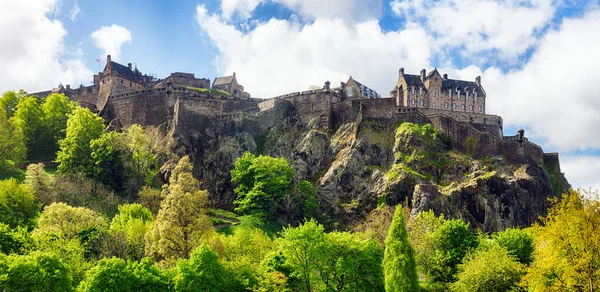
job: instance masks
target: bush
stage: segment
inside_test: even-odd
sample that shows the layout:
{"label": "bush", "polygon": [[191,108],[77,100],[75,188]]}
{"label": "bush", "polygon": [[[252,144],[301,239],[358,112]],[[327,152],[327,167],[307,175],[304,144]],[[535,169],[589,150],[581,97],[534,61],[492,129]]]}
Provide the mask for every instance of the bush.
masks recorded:
{"label": "bush", "polygon": [[179,261],[177,269],[177,274],[174,279],[176,291],[229,291],[228,275],[226,270],[222,264],[218,261],[217,255],[210,250],[207,246],[203,244],[192,253],[189,260],[184,259]]}
{"label": "bush", "polygon": [[467,253],[477,247],[478,243],[477,239],[469,229],[468,224],[461,220],[453,219],[445,222],[434,234],[435,245],[435,249],[431,258],[431,269],[428,274],[434,282],[444,282],[449,283],[454,281],[457,270],[457,266],[460,264]]}
{"label": "bush", "polygon": [[31,229],[35,226],[35,220],[39,213],[39,207],[40,207],[32,193],[26,185],[20,184],[14,179],[10,179],[5,181],[0,181],[0,222],[6,224],[12,228],[16,228],[19,226]]}
{"label": "bush", "polygon": [[506,230],[502,232],[497,233],[492,237],[498,244],[506,249],[510,254],[514,256],[523,264],[527,264],[531,263],[532,259],[532,254],[534,250],[533,239],[531,235],[524,230],[515,228],[511,228]]}
{"label": "bush", "polygon": [[70,268],[58,257],[54,255],[36,252],[28,255],[12,255],[4,257],[0,254],[0,287],[7,291],[70,291],[72,290],[72,281]]}
{"label": "bush", "polygon": [[117,258],[103,259],[99,261],[97,265],[86,273],[86,279],[78,286],[78,291],[149,291],[167,291],[169,288],[169,281],[161,272],[158,268],[154,267],[151,260],[147,258],[143,259],[141,262],[127,261]]}

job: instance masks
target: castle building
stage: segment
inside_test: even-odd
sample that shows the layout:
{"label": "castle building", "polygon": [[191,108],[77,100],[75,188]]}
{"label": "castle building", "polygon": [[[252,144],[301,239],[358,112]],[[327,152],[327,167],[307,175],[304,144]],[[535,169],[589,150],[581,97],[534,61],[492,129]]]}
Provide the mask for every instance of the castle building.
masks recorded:
{"label": "castle building", "polygon": [[481,84],[481,76],[476,77],[475,82],[469,81],[449,79],[447,74],[441,76],[436,68],[427,75],[425,69],[421,70],[420,75],[404,74],[404,68],[400,68],[398,80],[396,85],[390,93],[391,97],[395,98],[397,106],[434,109],[460,112],[485,114],[485,106],[486,94]]}
{"label": "castle building", "polygon": [[236,74],[234,71],[232,76],[216,77],[213,83],[213,89],[217,89],[222,90],[229,93],[235,97],[244,97],[249,98],[250,94],[246,93],[243,86],[237,82]]}
{"label": "castle building", "polygon": [[343,94],[348,98],[381,98],[381,96],[374,90],[353,79],[351,75],[346,83],[342,83],[341,86]]}

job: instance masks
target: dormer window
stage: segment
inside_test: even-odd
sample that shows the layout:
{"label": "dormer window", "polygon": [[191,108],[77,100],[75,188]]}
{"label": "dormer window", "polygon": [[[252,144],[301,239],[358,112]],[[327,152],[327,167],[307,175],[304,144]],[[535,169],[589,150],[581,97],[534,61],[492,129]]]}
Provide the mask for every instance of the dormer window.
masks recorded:
{"label": "dormer window", "polygon": [[469,93],[470,92],[466,91],[466,97],[465,98],[467,102],[469,98]]}
{"label": "dormer window", "polygon": [[421,95],[422,97],[423,93],[423,89],[421,86],[419,89],[419,95]]}
{"label": "dormer window", "polygon": [[416,87],[412,86],[411,91],[412,91],[412,95],[415,95],[415,88]]}
{"label": "dormer window", "polygon": [[423,106],[424,106],[424,100],[420,100],[420,105]]}
{"label": "dormer window", "polygon": [[476,101],[478,98],[478,92],[474,90],[474,100]]}

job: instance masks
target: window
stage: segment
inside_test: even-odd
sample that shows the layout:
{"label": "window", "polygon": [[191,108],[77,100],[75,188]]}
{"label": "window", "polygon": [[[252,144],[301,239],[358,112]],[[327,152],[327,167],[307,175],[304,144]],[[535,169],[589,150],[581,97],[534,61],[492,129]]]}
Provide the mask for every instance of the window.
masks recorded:
{"label": "window", "polygon": [[474,92],[474,100],[477,100],[478,96],[478,92]]}
{"label": "window", "polygon": [[434,89],[434,97],[439,98],[439,89]]}
{"label": "window", "polygon": [[456,109],[456,105],[454,102],[452,105],[452,109]]}
{"label": "window", "polygon": [[449,105],[448,103],[445,103],[445,108],[448,109]]}
{"label": "window", "polygon": [[463,103],[461,106],[462,111],[463,110],[465,109],[465,105]]}
{"label": "window", "polygon": [[481,114],[482,110],[482,106],[479,106],[478,109],[478,110]]}
{"label": "window", "polygon": [[472,113],[473,109],[473,105],[470,105],[469,107],[469,111],[471,111]]}
{"label": "window", "polygon": [[422,97],[423,93],[423,89],[421,86],[419,89],[419,95],[421,95]]}
{"label": "window", "polygon": [[411,90],[413,96],[414,94],[415,96],[415,87],[413,86]]}
{"label": "window", "polygon": [[420,100],[420,105],[423,106],[424,106],[424,100]]}
{"label": "window", "polygon": [[461,99],[461,95],[459,91],[457,91],[457,97],[459,101]]}
{"label": "window", "polygon": [[120,83],[123,84],[123,79],[120,79]]}
{"label": "window", "polygon": [[415,104],[415,100],[413,99],[411,100],[409,101],[411,101],[411,105],[414,105]]}
{"label": "window", "polygon": [[129,83],[130,87],[132,87],[132,82]]}
{"label": "window", "polygon": [[452,98],[452,93],[451,89],[448,89],[448,98],[452,99],[450,98]]}
{"label": "window", "polygon": [[348,97],[353,97],[354,95],[354,87],[350,86],[346,88],[346,93]]}
{"label": "window", "polygon": [[467,90],[465,100],[468,101],[469,97],[469,93]]}

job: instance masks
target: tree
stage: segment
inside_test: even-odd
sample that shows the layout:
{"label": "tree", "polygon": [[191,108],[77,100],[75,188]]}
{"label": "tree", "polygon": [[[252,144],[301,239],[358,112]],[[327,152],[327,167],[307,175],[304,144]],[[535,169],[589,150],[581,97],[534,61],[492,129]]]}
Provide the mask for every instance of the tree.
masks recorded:
{"label": "tree", "polygon": [[61,172],[84,172],[89,173],[93,163],[91,156],[92,151],[90,142],[100,137],[104,131],[104,127],[102,119],[85,108],[77,107],[69,117],[67,122],[66,135],[65,139],[60,141],[60,150],[57,156],[57,162],[59,162],[58,170]]}
{"label": "tree", "polygon": [[404,219],[401,206],[397,206],[385,243],[386,247],[383,262],[385,281],[385,291],[419,291],[419,286],[415,260],[414,255],[414,251],[408,239],[408,234],[404,223]]}
{"label": "tree", "polygon": [[23,254],[29,249],[32,244],[29,234],[25,228],[12,229],[7,225],[3,223],[0,223],[0,253],[9,254],[14,253],[19,254]]}
{"label": "tree", "polygon": [[57,201],[56,194],[54,190],[54,181],[53,177],[48,174],[44,169],[44,163],[37,163],[35,164],[28,164],[25,177],[25,185],[27,185],[38,201],[44,206],[50,205],[52,203]]}
{"label": "tree", "polygon": [[72,280],[70,268],[57,256],[45,253],[35,252],[28,255],[11,255],[4,257],[0,254],[0,287],[6,289],[3,291],[41,291],[72,291]]}
{"label": "tree", "polygon": [[143,186],[139,193],[139,200],[140,204],[151,211],[155,215],[158,213],[162,199],[161,191],[147,186]]}
{"label": "tree", "polygon": [[80,283],[78,290],[82,292],[103,291],[109,292],[114,291],[167,291],[169,287],[168,279],[162,274],[160,270],[152,265],[152,261],[147,258],[142,259],[139,263],[135,261],[128,261],[118,258],[113,258],[100,260],[96,266],[91,269],[86,273],[85,280]]}
{"label": "tree", "polygon": [[13,178],[4,181],[0,181],[0,222],[4,223],[10,226],[10,228],[16,228],[19,226],[31,229],[35,226],[35,220],[39,213],[39,205],[34,196],[26,185],[20,184]]}
{"label": "tree", "polygon": [[183,259],[178,262],[177,269],[177,273],[174,279],[176,291],[230,291],[229,286],[227,271],[218,260],[217,255],[210,250],[205,244],[200,246],[191,254],[190,259]]}
{"label": "tree", "polygon": [[12,171],[17,167],[14,167],[26,158],[26,148],[22,131],[6,118],[4,111],[0,111],[0,149],[3,149],[0,152],[0,175],[8,173]]}
{"label": "tree", "polygon": [[454,282],[458,264],[460,264],[467,253],[477,247],[478,243],[477,239],[469,229],[468,224],[461,220],[457,219],[453,219],[444,222],[442,226],[436,230],[434,235],[435,245],[435,249],[431,258],[430,270],[428,272],[431,279],[435,282],[442,282],[449,283]]}
{"label": "tree", "polygon": [[125,253],[130,259],[139,260],[144,256],[144,237],[154,219],[152,213],[147,209],[138,204],[119,205],[119,213],[113,219],[110,226],[110,231],[113,236],[122,235],[125,240],[127,249]]}
{"label": "tree", "polygon": [[53,232],[62,237],[69,238],[75,238],[84,230],[93,226],[97,226],[105,228],[108,226],[106,218],[94,211],[83,207],[73,207],[63,203],[53,203],[45,208],[38,221],[38,228],[35,232],[48,231]]}
{"label": "tree", "polygon": [[27,151],[27,159],[32,160],[38,160],[48,158],[49,148],[51,142],[49,138],[48,131],[44,123],[44,113],[38,99],[30,96],[19,100],[14,116],[12,118],[16,127],[23,133],[24,140]]}
{"label": "tree", "polygon": [[459,272],[457,275],[457,281],[450,285],[452,291],[463,292],[479,291],[484,292],[494,292],[515,291],[523,274],[523,270],[517,259],[513,256],[504,248],[498,244],[494,244],[490,247],[485,249],[480,249],[471,254],[467,255],[463,263],[458,265]]}
{"label": "tree", "polygon": [[0,100],[0,111],[3,111],[8,120],[15,114],[19,100],[24,98],[27,94],[25,91],[21,90],[18,92],[10,91],[4,92]]}
{"label": "tree", "polygon": [[251,214],[260,216],[270,219],[276,218],[277,212],[280,207],[281,199],[290,194],[294,171],[283,158],[275,158],[261,155],[257,157],[247,152],[241,158],[236,159],[235,168],[231,171],[232,181],[239,184],[234,191],[237,197],[234,203],[237,206],[236,211],[246,214]]}
{"label": "tree", "polygon": [[535,248],[531,265],[525,278],[529,291],[597,291],[600,286],[600,203],[596,194],[588,194],[584,195],[576,191],[570,190],[568,194],[563,194],[560,201],[556,198],[552,200],[553,205],[546,217],[542,219],[542,225],[534,226],[532,231],[535,235]]}
{"label": "tree", "polygon": [[214,229],[210,220],[204,212],[207,202],[207,192],[199,189],[199,182],[191,175],[192,166],[189,161],[189,157],[182,158],[172,172],[169,184],[165,189],[165,194],[159,211],[146,236],[146,254],[158,260],[166,260],[172,262],[180,258],[187,258],[194,249],[202,244],[202,240],[214,235]]}
{"label": "tree", "polygon": [[65,138],[66,134],[66,128],[69,115],[70,115],[77,106],[74,102],[70,101],[68,97],[63,94],[59,94],[53,93],[46,97],[41,107],[43,112],[43,122],[48,132],[49,137],[53,141],[48,150],[50,155],[54,158],[59,148],[59,141]]}
{"label": "tree", "polygon": [[428,275],[432,268],[433,261],[431,259],[436,249],[436,231],[444,224],[445,220],[443,215],[439,216],[435,216],[434,212],[430,210],[430,211],[421,212],[413,219],[408,219],[407,228],[410,242],[415,251],[415,258],[417,265],[417,269],[420,274]]}
{"label": "tree", "polygon": [[500,232],[493,235],[493,239],[501,246],[505,248],[509,253],[517,258],[521,263],[526,265],[530,264],[532,258],[532,254],[534,250],[533,237],[529,233],[524,230],[516,228],[510,228]]}
{"label": "tree", "polygon": [[103,134],[98,138],[90,141],[91,157],[91,161],[92,163],[86,172],[88,176],[117,192],[122,191],[126,180],[126,173],[123,160],[124,152],[120,135],[115,132],[108,132]]}

